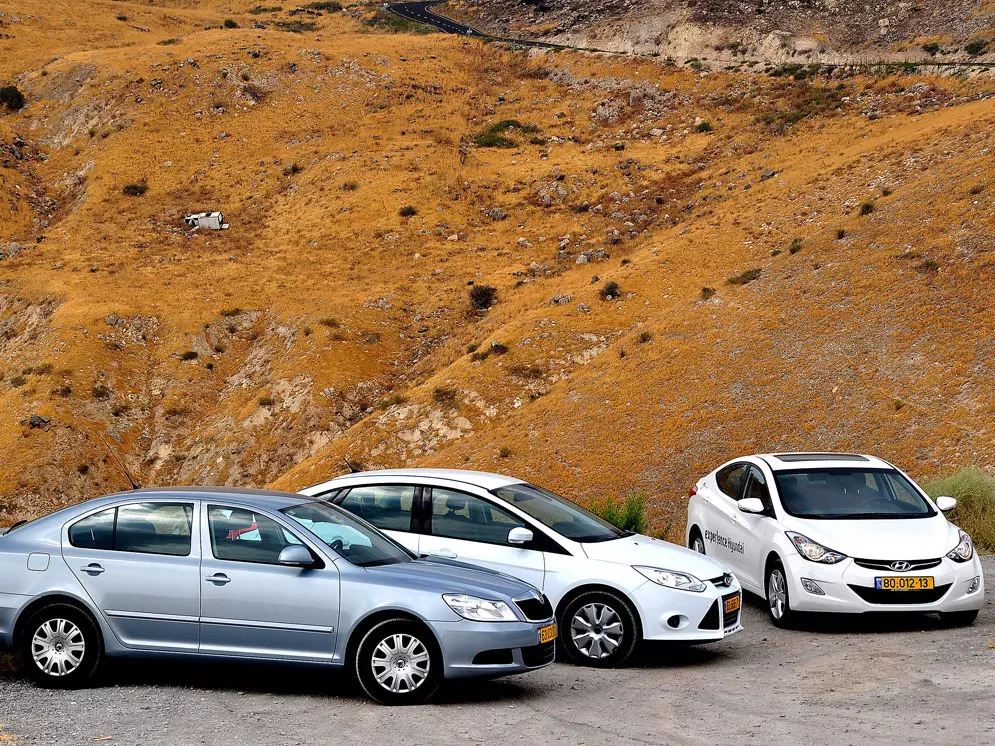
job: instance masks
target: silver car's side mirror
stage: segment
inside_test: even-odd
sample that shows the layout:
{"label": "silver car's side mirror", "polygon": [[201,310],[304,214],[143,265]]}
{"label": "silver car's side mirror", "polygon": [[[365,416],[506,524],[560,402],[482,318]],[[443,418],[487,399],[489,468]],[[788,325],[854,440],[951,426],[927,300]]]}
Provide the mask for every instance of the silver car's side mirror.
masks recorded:
{"label": "silver car's side mirror", "polygon": [[948,512],[954,509],[957,504],[957,500],[950,496],[939,496],[935,499],[935,503],[941,512]]}
{"label": "silver car's side mirror", "polygon": [[758,498],[745,498],[738,501],[738,507],[740,511],[753,514],[760,514],[765,512],[765,507],[762,501]]}
{"label": "silver car's side mirror", "polygon": [[308,549],[301,545],[293,545],[285,547],[281,552],[278,561],[280,565],[305,568],[312,567],[315,563],[314,557]]}
{"label": "silver car's side mirror", "polygon": [[515,527],[509,531],[508,538],[508,543],[514,545],[523,545],[533,541],[534,535],[531,530],[521,527]]}

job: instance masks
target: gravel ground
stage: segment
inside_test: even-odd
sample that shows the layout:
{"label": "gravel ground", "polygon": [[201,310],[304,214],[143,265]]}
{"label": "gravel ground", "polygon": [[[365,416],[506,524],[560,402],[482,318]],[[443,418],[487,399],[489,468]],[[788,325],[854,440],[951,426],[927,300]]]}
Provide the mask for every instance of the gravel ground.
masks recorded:
{"label": "gravel ground", "polygon": [[[824,617],[807,621],[803,630],[779,631],[768,623],[759,602],[748,598],[744,613],[746,631],[720,644],[697,647],[652,647],[641,653],[635,668],[605,672],[560,664],[529,675],[485,683],[467,683],[444,690],[438,703],[417,708],[383,708],[359,698],[343,678],[318,669],[197,663],[129,663],[110,666],[100,686],[79,692],[44,691],[27,682],[10,659],[0,661],[0,744],[13,734],[21,743],[54,746],[98,743],[175,746],[221,743],[283,745],[358,743],[368,745],[490,743],[591,745],[756,743],[771,744],[995,744],[995,606],[990,599],[974,627],[946,631],[928,616]],[[984,559],[987,576],[995,579],[995,557]]]}

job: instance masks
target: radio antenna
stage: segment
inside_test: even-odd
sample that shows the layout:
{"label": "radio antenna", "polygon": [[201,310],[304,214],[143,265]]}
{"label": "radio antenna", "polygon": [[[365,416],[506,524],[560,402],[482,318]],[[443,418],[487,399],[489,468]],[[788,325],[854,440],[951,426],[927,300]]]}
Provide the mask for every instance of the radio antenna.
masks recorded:
{"label": "radio antenna", "polygon": [[123,463],[118,457],[103,436],[98,434],[98,437],[104,445],[110,455],[117,465],[120,470],[129,482],[133,491],[141,488],[141,485],[134,480]]}
{"label": "radio antenna", "polygon": [[355,464],[349,461],[348,456],[343,456],[343,460],[345,464],[351,473],[359,473],[363,471],[363,468],[361,464]]}

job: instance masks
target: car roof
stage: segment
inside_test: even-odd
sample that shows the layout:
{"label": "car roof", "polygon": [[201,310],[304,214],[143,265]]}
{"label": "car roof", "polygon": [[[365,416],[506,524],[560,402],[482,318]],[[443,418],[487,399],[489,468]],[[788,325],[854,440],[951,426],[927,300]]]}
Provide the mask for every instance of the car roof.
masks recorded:
{"label": "car roof", "polygon": [[303,497],[298,494],[269,490],[218,486],[198,487],[179,487],[150,487],[121,492],[87,501],[86,505],[90,506],[102,502],[118,502],[123,499],[160,498],[173,498],[202,499],[237,502],[241,504],[267,509],[277,509],[301,503]]}
{"label": "car roof", "polygon": [[877,457],[864,454],[821,452],[783,452],[777,453],[760,454],[756,457],[763,459],[773,471],[804,469],[847,468],[894,468],[891,464]]}
{"label": "car roof", "polygon": [[486,472],[468,470],[421,468],[408,468],[406,469],[389,469],[358,472],[337,477],[327,484],[332,485],[341,480],[360,478],[426,478],[473,485],[487,490],[491,490],[510,485],[522,483],[524,480],[504,475]]}

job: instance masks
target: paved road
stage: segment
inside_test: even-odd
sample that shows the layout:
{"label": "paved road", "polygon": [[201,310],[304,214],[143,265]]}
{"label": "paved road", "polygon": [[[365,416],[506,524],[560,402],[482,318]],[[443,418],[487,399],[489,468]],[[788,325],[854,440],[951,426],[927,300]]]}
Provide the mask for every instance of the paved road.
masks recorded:
{"label": "paved road", "polygon": [[404,18],[435,27],[442,32],[467,36],[514,44],[521,46],[560,49],[567,48],[562,45],[539,41],[507,38],[493,36],[480,31],[468,25],[455,21],[432,11],[430,7],[446,1],[444,0],[429,0],[427,1],[396,3],[388,6],[390,11]]}
{"label": "paved road", "polygon": [[[947,630],[927,616],[869,618],[821,617],[794,631],[779,631],[768,623],[759,602],[749,600],[743,609],[746,631],[719,644],[695,647],[653,647],[641,654],[634,668],[604,672],[558,663],[537,673],[486,683],[474,682],[448,687],[436,704],[413,708],[386,708],[371,704],[352,692],[345,680],[320,669],[192,663],[119,664],[108,669],[102,685],[75,693],[35,689],[8,659],[0,658],[0,724],[0,744],[5,743],[4,733],[20,736],[23,746],[89,746],[110,735],[110,746],[294,745],[447,746],[470,743],[581,746],[759,744],[821,746],[995,744],[995,604],[990,601],[973,627]],[[995,578],[995,557],[983,560],[988,578]]]}

